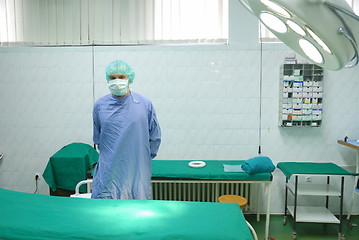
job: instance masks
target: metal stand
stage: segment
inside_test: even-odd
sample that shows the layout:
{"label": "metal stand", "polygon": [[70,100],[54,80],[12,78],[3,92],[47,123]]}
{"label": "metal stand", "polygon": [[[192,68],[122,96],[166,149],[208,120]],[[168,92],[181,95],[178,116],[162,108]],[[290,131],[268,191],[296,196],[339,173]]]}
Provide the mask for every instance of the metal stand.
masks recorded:
{"label": "metal stand", "polygon": [[[352,197],[349,209],[347,218],[348,222],[348,227],[351,228],[358,225],[353,224],[350,219],[350,218],[352,211],[354,203],[354,201],[357,193],[359,196],[359,192],[356,192],[356,187],[358,187],[359,186],[354,186],[353,193],[352,192]],[[359,149],[356,154],[356,173],[358,173],[359,171]],[[358,184],[358,176],[356,176],[354,182],[356,184]]]}
{"label": "metal stand", "polygon": [[[292,213],[293,219],[293,227],[292,238],[295,239],[297,238],[297,233],[296,228],[298,212],[298,175],[295,175],[294,185],[294,189],[290,190],[293,193],[294,197],[294,204]],[[343,212],[343,207],[344,185],[344,176],[342,176],[341,179],[340,199],[340,212],[338,220],[339,220],[338,235],[338,240],[344,240],[344,236],[342,232]],[[290,179],[286,178],[285,197],[284,222],[283,220],[283,222],[284,226],[287,222],[288,202],[288,191],[289,189],[288,184],[289,180]],[[329,204],[329,197],[328,195],[324,195],[322,196],[326,196],[326,207],[328,210]],[[330,176],[327,176],[327,185],[329,185],[330,181]]]}

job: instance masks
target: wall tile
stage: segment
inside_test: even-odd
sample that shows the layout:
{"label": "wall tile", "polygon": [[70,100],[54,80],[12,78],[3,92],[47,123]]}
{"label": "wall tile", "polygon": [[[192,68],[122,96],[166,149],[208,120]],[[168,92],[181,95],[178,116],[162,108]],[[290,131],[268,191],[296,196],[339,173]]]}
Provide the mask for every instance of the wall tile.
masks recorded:
{"label": "wall tile", "polygon": [[[189,49],[182,47],[137,47],[99,47],[82,49],[74,48],[35,49],[30,51],[26,49],[2,50],[0,57],[0,71],[2,75],[0,79],[0,151],[6,155],[0,164],[0,186],[8,189],[31,192],[34,188],[32,181],[34,171],[43,171],[50,156],[62,147],[72,142],[84,142],[92,145],[92,107],[95,100],[109,93],[105,78],[104,69],[111,60],[124,59],[135,69],[136,77],[133,90],[149,97],[154,103],[163,133],[161,147],[156,159],[247,159],[258,155],[258,149],[261,145],[262,155],[270,156],[275,164],[282,161],[313,161],[320,162],[329,161],[346,166],[355,165],[355,152],[336,143],[337,139],[342,139],[347,132],[353,140],[359,137],[359,129],[356,121],[359,109],[358,85],[356,81],[359,72],[358,68],[336,72],[326,71],[324,79],[324,94],[323,125],[319,128],[278,128],[278,118],[279,68],[287,51],[279,50],[242,50],[229,47],[193,47]],[[272,210],[277,213],[282,211],[283,203],[283,177],[278,169],[274,174],[273,194],[277,196],[278,201],[273,203]],[[47,184],[41,182],[41,194],[48,194]]]}

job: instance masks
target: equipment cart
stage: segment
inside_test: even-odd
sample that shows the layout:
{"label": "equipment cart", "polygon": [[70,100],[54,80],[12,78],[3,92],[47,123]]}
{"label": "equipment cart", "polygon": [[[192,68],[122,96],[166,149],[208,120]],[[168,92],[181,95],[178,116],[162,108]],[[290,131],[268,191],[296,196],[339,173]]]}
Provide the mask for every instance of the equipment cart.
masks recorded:
{"label": "equipment cart", "polygon": [[350,148],[356,150],[356,176],[354,181],[356,185],[354,186],[351,202],[347,218],[348,222],[348,227],[351,228],[356,225],[351,222],[350,217],[352,213],[354,201],[356,196],[359,196],[359,183],[358,179],[359,171],[359,140],[349,140],[345,141],[340,140],[336,141],[340,144]]}
{"label": "equipment cart", "polygon": [[[296,224],[302,222],[333,224],[338,224],[339,228],[338,233],[338,239],[343,240],[344,238],[342,231],[343,207],[344,177],[353,175],[351,173],[333,163],[293,162],[280,162],[277,166],[283,173],[286,177],[285,196],[284,225],[286,222],[288,211],[293,218],[293,239],[296,239]],[[325,206],[301,206],[298,202],[298,195],[314,196],[326,196],[326,201]],[[322,176],[328,178],[325,184],[316,184],[312,183],[308,184],[299,184],[298,181],[299,176]],[[340,212],[337,218],[329,209],[329,197],[339,197],[340,201]],[[335,176],[340,177],[341,181],[339,190],[334,187],[330,184],[330,178]],[[294,204],[289,206],[288,202],[288,192],[294,195]],[[289,181],[292,175],[295,176],[294,183],[290,182]]]}

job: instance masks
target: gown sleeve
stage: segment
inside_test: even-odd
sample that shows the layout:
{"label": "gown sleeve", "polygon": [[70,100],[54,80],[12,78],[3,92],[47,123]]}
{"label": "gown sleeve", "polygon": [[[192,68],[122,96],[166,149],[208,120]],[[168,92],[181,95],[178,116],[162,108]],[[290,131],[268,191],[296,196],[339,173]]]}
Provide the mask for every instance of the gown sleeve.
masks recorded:
{"label": "gown sleeve", "polygon": [[100,123],[98,117],[98,113],[97,106],[95,103],[93,110],[93,140],[94,144],[99,145],[100,141]]}
{"label": "gown sleeve", "polygon": [[151,106],[150,114],[149,119],[149,135],[150,149],[151,159],[155,158],[157,155],[161,141],[161,131],[157,118],[155,110],[153,106]]}

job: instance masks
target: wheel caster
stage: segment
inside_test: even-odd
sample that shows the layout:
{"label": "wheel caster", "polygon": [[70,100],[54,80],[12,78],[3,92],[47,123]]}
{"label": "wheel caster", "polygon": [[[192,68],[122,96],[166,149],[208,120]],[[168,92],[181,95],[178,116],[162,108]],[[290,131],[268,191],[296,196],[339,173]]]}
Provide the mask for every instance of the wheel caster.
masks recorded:
{"label": "wheel caster", "polygon": [[344,234],[338,234],[338,240],[345,240],[345,238]]}
{"label": "wheel caster", "polygon": [[357,227],[358,225],[354,223],[352,223],[349,219],[347,226],[349,227],[347,228],[353,229],[353,227]]}
{"label": "wheel caster", "polygon": [[287,221],[287,217],[284,217],[283,220],[283,225],[286,225]]}
{"label": "wheel caster", "polygon": [[353,229],[353,225],[351,221],[348,221],[347,226],[349,229]]}

